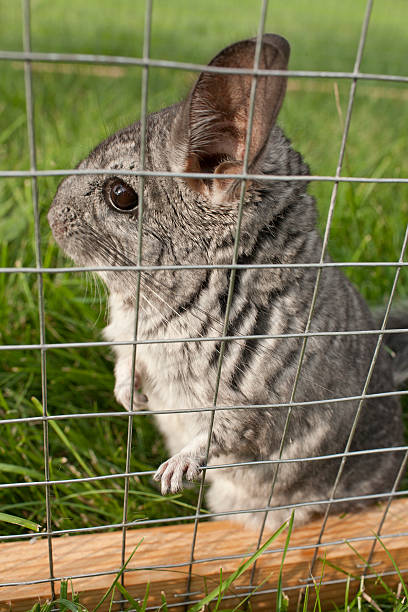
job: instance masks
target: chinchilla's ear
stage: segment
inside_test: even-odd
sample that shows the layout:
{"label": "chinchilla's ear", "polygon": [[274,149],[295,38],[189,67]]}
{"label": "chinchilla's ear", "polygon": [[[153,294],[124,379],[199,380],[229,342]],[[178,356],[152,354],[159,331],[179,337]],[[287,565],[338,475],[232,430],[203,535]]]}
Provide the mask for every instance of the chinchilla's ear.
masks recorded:
{"label": "chinchilla's ear", "polygon": [[[176,171],[189,172],[202,172],[220,174],[238,174],[242,172],[248,121],[252,75],[210,73],[202,72],[189,96],[182,105],[175,122],[172,135],[173,167]],[[279,112],[284,97],[287,80],[285,76],[259,76],[257,82],[248,168],[253,168]],[[288,64],[290,49],[289,43],[283,37],[273,34],[265,34],[263,38],[259,64],[259,69],[286,70]],[[224,49],[210,62],[209,66],[216,66],[252,69],[254,65],[256,39],[249,39],[234,44]],[[211,181],[192,178],[186,181],[192,189],[219,202],[228,200],[231,196],[230,190],[232,179],[219,179]]]}

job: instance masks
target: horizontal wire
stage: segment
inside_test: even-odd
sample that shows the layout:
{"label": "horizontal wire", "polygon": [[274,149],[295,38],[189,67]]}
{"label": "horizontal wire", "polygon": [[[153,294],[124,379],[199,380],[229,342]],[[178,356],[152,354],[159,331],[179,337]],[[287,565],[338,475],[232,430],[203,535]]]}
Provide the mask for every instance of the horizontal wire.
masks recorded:
{"label": "horizontal wire", "polygon": [[[349,581],[360,581],[361,577],[354,577],[349,574],[346,578],[334,579],[326,581],[321,580],[321,575],[309,578],[307,582],[296,585],[283,587],[284,592],[303,589],[308,585],[313,586],[314,581],[319,589],[321,587],[336,584],[345,584]],[[249,591],[226,595],[223,595],[222,600],[243,598],[250,595],[254,597],[261,595],[273,594],[278,592],[279,588],[263,589],[259,589],[255,591],[256,585],[248,587]],[[190,604],[195,604],[201,602],[201,599],[193,600],[189,598],[188,600],[174,603],[168,604],[170,608],[186,606],[186,601]],[[407,573],[408,569],[404,570],[391,570],[387,572],[382,572],[380,576],[393,576]],[[365,575],[365,579],[378,578],[377,573],[374,573]],[[145,608],[145,612],[157,610],[157,606],[150,606]],[[186,593],[182,596],[189,597],[190,593]],[[218,599],[218,594],[214,596],[214,600]],[[194,592],[193,595],[197,595],[198,592]],[[204,592],[201,594],[204,596]]]}
{"label": "horizontal wire", "polygon": [[9,51],[2,50],[0,54],[0,60],[49,62],[105,64],[163,68],[221,74],[249,75],[260,76],[281,76],[307,78],[324,78],[347,79],[375,80],[393,82],[408,83],[408,76],[368,73],[358,71],[346,72],[290,70],[274,70],[247,68],[234,68],[157,59],[93,54],[79,54]]}
{"label": "horizontal wire", "polygon": [[209,407],[150,411],[146,409],[137,411],[125,411],[85,413],[79,413],[29,417],[21,417],[10,419],[0,419],[0,425],[12,424],[16,423],[21,424],[26,423],[43,422],[43,420],[60,420],[82,418],[124,417],[129,417],[129,415],[146,416],[177,414],[183,414],[225,410],[239,410],[256,409],[260,410],[267,409],[285,408],[289,406],[298,407],[312,407],[317,405],[377,398],[392,397],[396,397],[408,395],[408,390],[399,390],[386,392],[354,396],[349,396],[319,400],[300,401],[295,404],[286,403],[264,404],[252,404],[228,406],[218,405],[215,407]]}
{"label": "horizontal wire", "polygon": [[[124,573],[130,573],[143,570],[149,571],[160,570],[166,570],[190,566],[190,560],[188,561],[169,564],[151,565],[147,565],[125,568]],[[193,565],[198,565],[213,562],[248,558],[253,555],[255,551],[249,551],[238,554],[210,557],[195,559],[192,561]],[[328,548],[332,546],[344,545],[347,542],[355,542],[372,541],[376,539],[375,535],[370,536],[363,536],[325,542],[321,544],[321,548]],[[116,575],[122,569],[119,567],[114,569],[97,572],[93,572],[77,574],[70,576],[72,580],[112,575]],[[0,583],[0,588],[15,586],[26,586],[36,584],[42,584],[51,580],[49,579],[38,579],[27,581]],[[289,545],[286,551],[290,552],[307,550],[315,548],[315,544],[309,544],[294,546]],[[391,534],[383,534],[380,539],[394,539],[408,536],[408,532]],[[263,555],[267,555],[280,553],[284,551],[283,546],[275,549],[269,549],[264,551]],[[52,578],[54,582],[66,580],[66,576]],[[30,536],[36,538],[38,536]]]}
{"label": "horizontal wire", "polygon": [[333,262],[281,263],[277,264],[273,263],[259,264],[189,264],[167,265],[139,265],[114,266],[110,265],[96,266],[60,267],[0,267],[0,273],[10,274],[13,273],[64,273],[87,272],[114,271],[114,272],[127,271],[142,271],[153,272],[158,271],[205,270],[229,270],[234,269],[241,270],[294,269],[319,268],[343,268],[348,267],[352,268],[371,267],[408,267],[408,262],[386,261],[371,261],[367,262]]}
{"label": "horizontal wire", "polygon": [[[396,447],[388,447],[345,452],[341,453],[308,457],[271,459],[267,460],[259,460],[213,465],[204,465],[197,468],[201,471],[209,469],[222,469],[236,467],[248,467],[260,465],[272,465],[286,463],[308,462],[338,459],[345,457],[393,452],[402,452],[408,450],[408,446],[400,446]],[[128,479],[132,477],[149,476],[155,474],[156,470],[145,470],[141,471],[128,472],[113,474],[106,474],[97,476],[78,478],[41,481],[4,483],[0,484],[0,489],[43,486],[48,484],[53,485],[72,484],[77,483],[124,478]]]}
{"label": "horizontal wire", "polygon": [[[244,514],[253,514],[269,512],[273,512],[279,510],[292,510],[296,508],[359,501],[363,501],[380,500],[384,498],[408,496],[408,489],[399,491],[370,494],[356,496],[319,500],[310,500],[306,502],[299,502],[283,505],[258,508],[249,508],[230,511],[218,512],[204,512],[198,516],[202,519],[209,519],[219,517],[237,516]],[[109,529],[115,529],[122,528],[125,523],[125,527],[137,527],[148,525],[186,521],[195,521],[197,514],[173,517],[167,517],[156,519],[144,519],[132,521],[108,524],[106,525],[83,528],[77,528],[61,530],[43,531],[37,534],[30,533],[28,534],[0,536],[0,541],[19,539],[35,538],[70,534],[87,533]]]}
{"label": "horizontal wire", "polygon": [[250,180],[262,182],[310,182],[315,181],[319,182],[368,183],[393,183],[408,184],[408,177],[338,177],[327,175],[283,175],[240,173],[234,174],[222,173],[218,174],[199,172],[179,172],[144,170],[116,169],[95,169],[87,168],[87,169],[19,170],[0,170],[0,178],[25,178],[59,176],[102,176],[106,175],[123,176],[157,177],[180,178],[185,178],[189,179],[194,178],[220,180],[228,179],[241,180]]}
{"label": "horizontal wire", "polygon": [[[119,346],[162,344],[187,343],[217,342],[221,341],[266,340],[298,338],[313,337],[317,337],[373,335],[378,335],[384,331],[375,329],[373,330],[354,330],[332,331],[320,331],[274,334],[217,336],[195,337],[165,338],[159,338],[134,340],[102,341],[78,342],[26,344],[12,345],[0,345],[0,351],[13,350],[26,350],[74,348],[104,347]],[[386,329],[385,334],[397,334],[408,333],[408,328],[393,329]]]}

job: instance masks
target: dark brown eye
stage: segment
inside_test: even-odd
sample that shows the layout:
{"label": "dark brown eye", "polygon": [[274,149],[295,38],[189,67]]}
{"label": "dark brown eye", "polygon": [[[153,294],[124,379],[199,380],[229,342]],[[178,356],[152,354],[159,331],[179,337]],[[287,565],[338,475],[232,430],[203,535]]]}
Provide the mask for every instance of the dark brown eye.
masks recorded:
{"label": "dark brown eye", "polygon": [[105,192],[108,197],[109,203],[116,209],[122,211],[132,211],[138,206],[138,196],[132,187],[131,187],[123,181],[119,179],[115,179],[106,186]]}

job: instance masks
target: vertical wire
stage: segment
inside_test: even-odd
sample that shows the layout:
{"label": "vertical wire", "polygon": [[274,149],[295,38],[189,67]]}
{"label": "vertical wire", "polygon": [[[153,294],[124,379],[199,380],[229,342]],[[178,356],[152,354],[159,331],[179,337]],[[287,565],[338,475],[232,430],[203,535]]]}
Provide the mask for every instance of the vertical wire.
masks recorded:
{"label": "vertical wire", "polygon": [[[387,516],[400,480],[404,474],[408,461],[408,451],[406,451],[402,461],[396,478],[393,485],[390,496],[388,500],[378,527],[377,529],[376,536],[378,537],[380,536]],[[364,572],[364,576],[370,568],[376,546],[378,541],[374,539],[370,553],[368,557]]]}
{"label": "vertical wire", "polygon": [[[199,520],[204,493],[204,488],[206,473],[206,468],[202,471],[194,524],[189,566],[187,585],[187,602],[191,586],[192,570]],[[248,169],[249,153],[252,133],[257,81],[257,77],[254,73],[252,76],[250,96],[249,101],[249,109],[247,130],[243,166],[243,173],[247,173]],[[217,404],[220,381],[225,349],[225,340],[222,340],[220,346],[213,403],[214,410],[211,411],[206,450],[205,465],[208,461],[215,415],[215,408]],[[247,182],[244,178],[241,183],[240,199],[237,214],[237,221],[232,263],[233,265],[237,264],[239,247],[244,200]],[[254,61],[254,71],[259,67],[259,63],[268,4],[268,0],[262,0],[261,11],[257,34]],[[231,270],[226,307],[223,326],[222,336],[226,336],[227,332],[235,282],[236,272],[236,268]]]}
{"label": "vertical wire", "polygon": [[[128,418],[127,449],[126,458],[125,473],[129,474],[131,470],[132,438],[133,434],[133,421],[134,389],[138,330],[141,276],[141,272],[137,271],[137,276],[135,300],[135,320],[133,337],[134,341],[132,352],[130,399],[130,412]],[[147,65],[143,67],[142,76],[142,85],[140,131],[140,169],[143,170],[145,166],[146,136],[149,67]],[[140,175],[138,195],[139,196],[138,219],[138,240],[137,263],[138,267],[142,265],[142,229],[143,215],[144,177]],[[153,0],[146,0],[145,9],[144,39],[143,46],[143,59],[149,59],[150,49],[152,14]],[[122,540],[121,563],[123,567],[126,560],[126,542],[128,505],[130,478],[125,478],[124,489],[122,531]],[[124,583],[125,573],[122,573],[122,584]]]}
{"label": "vertical wire", "polygon": [[[340,177],[344,160],[345,151],[351,120],[357,82],[357,78],[354,78],[351,85],[349,95],[348,105],[335,177]],[[334,181],[322,245],[321,255],[319,261],[320,265],[324,263],[337,196],[338,191],[339,181]],[[355,74],[359,71],[363,52],[367,36],[368,26],[372,10],[373,0],[367,0],[365,15],[362,26],[354,67]],[[305,354],[308,337],[306,335],[303,339],[295,378],[289,403],[294,404],[298,384]],[[309,333],[314,311],[322,272],[322,268],[318,268],[308,317],[305,329],[305,333]],[[288,409],[279,450],[278,459],[282,458],[293,408],[292,404]],[[277,479],[280,463],[275,468],[270,494],[267,505],[269,507],[271,503]],[[261,546],[261,543],[269,511],[266,511],[263,518],[258,538],[257,547]],[[250,584],[252,585],[255,576],[256,568],[256,562],[252,567]]]}
{"label": "vertical wire", "polygon": [[[25,88],[27,127],[30,161],[30,169],[35,171],[37,166],[35,132],[34,121],[34,101],[31,64],[30,60],[25,60],[24,65]],[[37,177],[33,176],[31,182],[34,223],[36,268],[41,269],[42,256],[41,251],[41,236]],[[49,573],[52,598],[55,598],[54,574],[52,540],[50,533],[52,529],[51,493],[50,485],[45,484],[46,515]],[[38,306],[40,333],[40,345],[46,344],[43,277],[42,272],[37,272],[38,290]],[[22,4],[23,18],[23,48],[28,54],[31,50],[31,25],[30,0],[23,0]],[[43,418],[48,416],[47,403],[47,388],[46,349],[41,347],[41,381]],[[44,474],[46,483],[50,481],[49,456],[49,440],[48,421],[44,418],[43,423]]]}
{"label": "vertical wire", "polygon": [[[392,303],[402,266],[398,266],[395,275],[389,298],[377,342],[364,385],[363,391],[357,409],[346,445],[344,453],[348,453],[350,449],[361,413],[369,385],[381,346],[389,315]],[[329,499],[330,503],[327,505],[322,524],[311,565],[310,573],[312,574],[314,566],[316,562],[319,548],[325,529],[336,491],[346,463],[347,457],[343,455],[337,474]],[[399,260],[402,264],[408,241],[408,225],[407,225]]]}

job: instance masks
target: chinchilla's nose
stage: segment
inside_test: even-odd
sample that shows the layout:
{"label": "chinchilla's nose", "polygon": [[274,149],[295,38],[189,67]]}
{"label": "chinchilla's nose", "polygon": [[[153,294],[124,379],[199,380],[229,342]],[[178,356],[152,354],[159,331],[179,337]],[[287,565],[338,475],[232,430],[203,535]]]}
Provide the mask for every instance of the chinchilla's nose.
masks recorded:
{"label": "chinchilla's nose", "polygon": [[54,237],[59,243],[71,233],[77,220],[77,214],[73,207],[68,204],[60,197],[59,193],[57,193],[48,212],[48,221]]}

